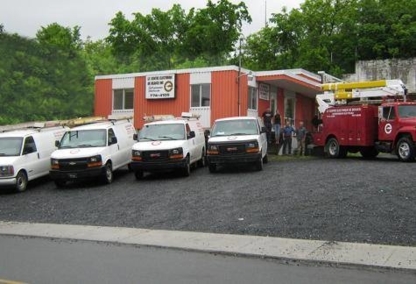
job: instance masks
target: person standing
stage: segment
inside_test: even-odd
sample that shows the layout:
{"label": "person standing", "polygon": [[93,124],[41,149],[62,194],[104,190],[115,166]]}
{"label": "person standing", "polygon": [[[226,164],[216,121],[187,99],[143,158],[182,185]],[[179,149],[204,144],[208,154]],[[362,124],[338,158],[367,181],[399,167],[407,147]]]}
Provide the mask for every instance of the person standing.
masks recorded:
{"label": "person standing", "polygon": [[273,115],[270,108],[268,108],[263,112],[262,117],[263,121],[265,128],[266,126],[267,132],[267,139],[269,145],[271,142],[271,137],[272,121]]}
{"label": "person standing", "polygon": [[297,153],[302,156],[303,155],[305,155],[305,140],[307,131],[304,125],[304,121],[300,121],[299,127],[296,131],[297,147]]}
{"label": "person standing", "polygon": [[290,121],[288,120],[287,119],[286,124],[282,131],[283,135],[283,149],[282,154],[291,154],[292,146],[292,136],[295,132],[294,128],[290,125]]}

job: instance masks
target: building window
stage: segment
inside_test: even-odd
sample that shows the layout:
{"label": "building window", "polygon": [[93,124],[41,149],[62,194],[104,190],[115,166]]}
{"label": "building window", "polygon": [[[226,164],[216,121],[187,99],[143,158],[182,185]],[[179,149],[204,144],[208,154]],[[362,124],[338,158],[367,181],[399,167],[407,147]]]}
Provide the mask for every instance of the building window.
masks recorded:
{"label": "building window", "polygon": [[257,88],[251,87],[249,87],[248,90],[248,109],[257,110]]}
{"label": "building window", "polygon": [[205,107],[210,106],[210,99],[211,95],[210,84],[194,84],[196,85],[191,85],[191,107]]}
{"label": "building window", "polygon": [[129,110],[133,109],[133,105],[134,91],[133,89],[115,89],[117,90],[113,90],[113,109],[116,110]]}
{"label": "building window", "polygon": [[291,124],[294,123],[295,109],[295,99],[293,98],[286,98],[285,103],[285,119],[286,121],[289,120]]}

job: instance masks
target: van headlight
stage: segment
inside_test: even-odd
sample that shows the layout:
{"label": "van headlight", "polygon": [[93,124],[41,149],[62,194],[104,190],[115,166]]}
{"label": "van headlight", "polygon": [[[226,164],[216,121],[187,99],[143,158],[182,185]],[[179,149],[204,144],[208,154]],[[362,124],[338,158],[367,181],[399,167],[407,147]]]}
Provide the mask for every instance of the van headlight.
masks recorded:
{"label": "van headlight", "polygon": [[132,160],[135,161],[141,161],[142,159],[142,152],[139,150],[132,150]]}
{"label": "van headlight", "polygon": [[58,170],[59,168],[59,160],[57,159],[53,159],[52,157],[51,162],[51,169]]}
{"label": "van headlight", "polygon": [[246,152],[249,153],[255,153],[259,152],[259,145],[257,141],[250,141],[252,142],[247,142],[245,146],[246,148]]}
{"label": "van headlight", "polygon": [[93,156],[89,158],[88,157],[87,166],[88,168],[97,167],[101,167],[102,165],[102,160],[101,155],[95,155],[97,156]]}
{"label": "van headlight", "polygon": [[183,149],[181,148],[175,148],[170,150],[169,151],[169,158],[172,159],[183,159]]}
{"label": "van headlight", "polygon": [[215,155],[219,154],[219,150],[217,149],[220,148],[216,145],[211,145],[213,144],[209,145],[208,146],[207,154],[210,155]]}
{"label": "van headlight", "polygon": [[3,165],[5,166],[0,166],[0,177],[9,177],[14,176],[14,167],[11,165]]}

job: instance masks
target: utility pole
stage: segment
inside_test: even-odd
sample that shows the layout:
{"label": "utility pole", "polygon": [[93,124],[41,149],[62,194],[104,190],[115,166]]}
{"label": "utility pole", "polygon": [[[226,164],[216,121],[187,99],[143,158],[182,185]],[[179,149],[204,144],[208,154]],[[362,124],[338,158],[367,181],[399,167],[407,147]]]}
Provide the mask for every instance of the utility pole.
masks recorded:
{"label": "utility pole", "polygon": [[238,116],[240,116],[240,94],[241,70],[242,60],[241,47],[242,43],[242,39],[240,36],[239,43],[239,61],[238,70],[237,85],[238,83],[237,90],[237,94],[238,98],[237,99],[238,109],[237,114],[238,112]]}
{"label": "utility pole", "polygon": [[268,25],[267,14],[267,0],[265,0],[265,16],[264,14],[265,18],[265,27],[269,26]]}

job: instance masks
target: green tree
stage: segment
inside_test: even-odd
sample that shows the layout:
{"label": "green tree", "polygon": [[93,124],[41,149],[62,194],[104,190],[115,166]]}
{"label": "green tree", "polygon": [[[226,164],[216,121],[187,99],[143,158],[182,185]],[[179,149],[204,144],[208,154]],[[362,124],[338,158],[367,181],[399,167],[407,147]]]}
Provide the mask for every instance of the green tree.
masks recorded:
{"label": "green tree", "polygon": [[279,69],[292,68],[303,68],[313,71],[323,70],[339,76],[345,73],[354,72],[355,62],[359,60],[398,58],[407,58],[416,56],[415,44],[416,38],[416,1],[394,0],[307,0],[298,8],[288,12],[285,8],[279,13],[274,14],[270,21],[270,26],[249,37],[247,41],[247,65],[259,68]]}
{"label": "green tree", "polygon": [[252,22],[244,2],[233,4],[226,0],[221,0],[216,3],[208,1],[206,8],[198,10],[192,9],[187,13],[183,10],[179,4],[175,4],[170,10],[164,12],[159,9],[153,9],[149,15],[143,15],[139,13],[134,13],[134,18],[130,23],[120,11],[110,22],[110,33],[106,40],[110,43],[115,56],[125,65],[129,60],[139,63],[136,70],[160,70],[173,68],[186,62],[202,59],[212,65],[224,64],[230,53],[234,50],[234,46],[240,36],[243,21]]}
{"label": "green tree", "polygon": [[70,28],[61,26],[55,23],[42,28],[37,34],[37,39],[47,74],[44,78],[47,87],[43,89],[42,100],[41,106],[45,106],[44,111],[50,110],[48,116],[59,118],[90,115],[92,112],[93,95],[91,86],[93,83],[91,76],[88,72],[88,68],[86,62],[81,54],[82,46],[82,42],[80,39],[79,27]]}

